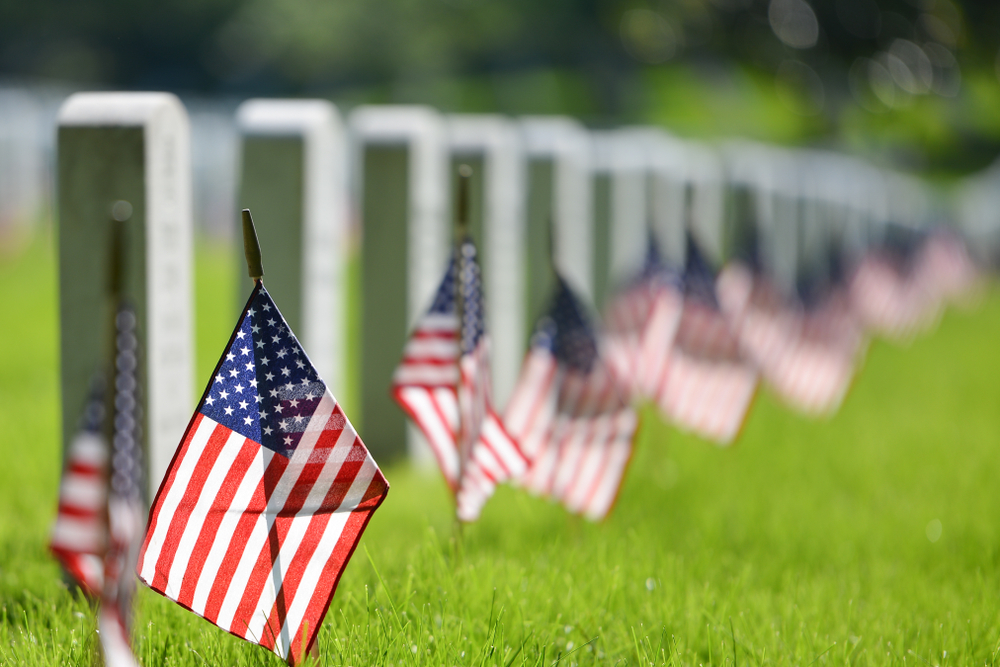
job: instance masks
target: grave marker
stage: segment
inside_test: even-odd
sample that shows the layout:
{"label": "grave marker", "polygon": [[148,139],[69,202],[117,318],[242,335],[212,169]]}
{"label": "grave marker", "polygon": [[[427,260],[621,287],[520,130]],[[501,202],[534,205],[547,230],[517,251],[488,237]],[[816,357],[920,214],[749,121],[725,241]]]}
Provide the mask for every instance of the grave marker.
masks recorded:
{"label": "grave marker", "polygon": [[423,438],[390,397],[389,388],[410,328],[429,304],[446,268],[450,246],[448,148],[445,120],[431,108],[419,106],[361,106],[352,113],[349,121],[354,141],[355,193],[362,230],[360,341],[360,405],[352,414],[358,414],[359,431],[372,454],[380,460],[406,452],[421,465],[434,466],[433,454]]}
{"label": "grave marker", "polygon": [[[349,260],[348,225],[347,145],[344,128],[335,106],[323,100],[275,100],[257,99],[244,102],[235,113],[242,140],[241,177],[237,208],[250,208],[262,244],[267,250],[267,288],[282,305],[283,313],[292,330],[299,332],[303,344],[320,375],[338,396],[345,392],[343,361],[346,357],[345,268]],[[246,280],[241,261],[239,273],[237,307],[242,308],[253,286]]]}
{"label": "grave marker", "polygon": [[61,377],[64,451],[77,428],[78,418],[95,374],[106,365],[109,314],[107,300],[110,226],[112,217],[127,219],[123,295],[134,305],[142,348],[139,357],[140,394],[144,405],[148,489],[154,494],[187,425],[193,403],[192,387],[191,214],[190,138],[187,114],[177,97],[163,93],[79,93],[69,97],[60,110],[58,136],[58,184]]}
{"label": "grave marker", "polygon": [[492,369],[494,404],[502,408],[513,389],[526,351],[525,329],[527,325],[525,270],[525,198],[526,178],[522,138],[515,123],[501,116],[487,115],[453,115],[447,117],[452,175],[461,163],[472,165],[470,222],[471,232],[480,250],[483,273],[488,325],[492,342]]}
{"label": "grave marker", "polygon": [[563,277],[584,301],[594,304],[592,227],[593,201],[590,163],[591,149],[588,133],[580,124],[566,117],[529,116],[520,120],[528,162],[527,222],[526,227],[528,310],[527,326],[531,327],[547,306],[553,290],[549,268],[554,263]]}

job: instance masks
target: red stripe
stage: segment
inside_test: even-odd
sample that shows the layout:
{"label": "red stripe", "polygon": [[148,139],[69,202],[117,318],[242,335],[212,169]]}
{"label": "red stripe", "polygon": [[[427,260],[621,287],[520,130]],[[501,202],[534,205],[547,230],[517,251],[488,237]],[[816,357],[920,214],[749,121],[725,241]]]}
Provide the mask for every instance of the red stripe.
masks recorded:
{"label": "red stripe", "polygon": [[[344,527],[341,537],[319,579],[320,583],[313,593],[303,618],[308,624],[309,636],[305,637],[307,653],[314,642],[337,588],[345,567],[355,550],[362,534],[372,515],[385,499],[389,487],[380,471],[376,473],[365,495],[366,500],[353,512]],[[302,632],[303,626],[299,626],[292,635],[290,658],[291,665],[297,664],[301,658]]]}
{"label": "red stripe", "polygon": [[[423,424],[423,415],[417,412],[415,408],[408,403],[403,397],[401,387],[394,387],[391,394],[398,404],[426,435],[428,431]],[[428,440],[431,444],[431,449],[436,459],[447,484],[454,494],[457,490],[457,480],[449,475],[446,468],[446,462],[443,454],[435,444],[433,439],[428,436]],[[411,390],[415,388],[430,391],[430,387],[409,385],[404,388]],[[429,394],[428,399],[434,402],[433,398]],[[447,421],[443,422],[447,428]]]}
{"label": "red stripe", "polygon": [[191,608],[199,579],[216,537],[219,527],[227,512],[243,479],[250,468],[261,446],[247,438],[236,456],[205,518],[182,580],[181,590],[176,601],[186,607]]}
{"label": "red stripe", "polygon": [[99,517],[103,512],[103,510],[67,504],[66,502],[61,502],[58,506],[58,516],[66,516],[84,519],[93,519]]}
{"label": "red stripe", "polygon": [[451,340],[458,340],[457,328],[452,330],[434,330],[420,329],[418,328],[412,332],[410,338],[413,339],[428,339]]}
{"label": "red stripe", "polygon": [[184,490],[183,496],[177,506],[167,532],[163,540],[163,545],[150,586],[160,590],[165,590],[171,566],[188,521],[214,464],[233,431],[222,425],[217,425],[212,432],[200,457],[192,472],[191,478]]}
{"label": "red stripe", "polygon": [[146,532],[140,551],[138,561],[140,568],[144,560],[149,541],[155,531],[159,518],[159,514],[162,508],[161,500],[167,496],[172,488],[179,467],[178,463],[187,454],[190,444],[204,417],[200,412],[196,412],[189,425],[183,441],[175,454],[170,466],[151,507]]}
{"label": "red stripe", "polygon": [[96,466],[78,461],[71,461],[66,471],[66,476],[97,477],[103,477],[104,471],[104,466]]}

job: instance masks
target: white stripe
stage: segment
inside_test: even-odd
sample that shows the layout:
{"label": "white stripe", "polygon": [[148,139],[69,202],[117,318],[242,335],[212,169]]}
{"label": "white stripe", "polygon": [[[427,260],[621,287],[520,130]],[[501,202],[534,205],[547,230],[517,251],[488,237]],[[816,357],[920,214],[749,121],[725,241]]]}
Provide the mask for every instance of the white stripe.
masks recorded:
{"label": "white stripe", "polygon": [[414,338],[409,339],[404,348],[404,356],[407,360],[403,364],[412,363],[416,360],[427,359],[436,359],[444,361],[453,361],[458,358],[459,346],[456,339],[432,338]]}
{"label": "white stripe", "polygon": [[445,385],[452,386],[456,385],[459,379],[459,372],[457,366],[453,364],[443,365],[412,363],[405,363],[396,368],[392,382],[397,386],[418,385]]}
{"label": "white stripe", "polygon": [[101,478],[76,474],[70,474],[63,479],[60,491],[60,501],[66,505],[85,509],[96,510],[102,508],[106,501],[107,493],[106,483]]}
{"label": "white stripe", "polygon": [[51,542],[53,547],[59,547],[75,551],[96,552],[102,550],[106,543],[103,523],[93,518],[84,519],[63,514],[58,517],[52,531]]}
{"label": "white stripe", "polygon": [[452,396],[451,405],[447,405],[447,399],[439,394],[432,394],[429,390],[418,387],[405,387],[399,391],[400,398],[410,409],[413,414],[418,416],[418,421],[434,450],[438,454],[443,473],[451,484],[457,479],[459,470],[459,460],[451,425],[443,422],[434,406],[437,403],[446,419],[452,411],[457,415],[457,403]]}
{"label": "white stripe", "polygon": [[458,324],[458,317],[453,313],[443,313],[427,312],[419,321],[414,330],[418,332],[424,330],[431,332],[445,332],[457,330]]}
{"label": "white stripe", "polygon": [[184,532],[177,546],[164,594],[171,599],[177,599],[185,576],[189,560],[204,526],[205,519],[217,498],[218,493],[231,470],[233,462],[247,441],[240,433],[232,431],[227,439],[207,478],[186,525]]}
{"label": "white stripe", "polygon": [[85,431],[77,434],[74,438],[69,449],[69,459],[71,463],[79,463],[101,469],[106,463],[108,458],[108,450],[105,439],[97,434]]}
{"label": "white stripe", "polygon": [[148,584],[152,582],[166,535],[173,520],[174,513],[183,497],[194,471],[211,435],[218,423],[203,415],[196,431],[193,435],[186,453],[181,459],[169,491],[161,503],[156,525],[153,528],[153,532],[143,556],[143,561],[140,572],[140,578]]}

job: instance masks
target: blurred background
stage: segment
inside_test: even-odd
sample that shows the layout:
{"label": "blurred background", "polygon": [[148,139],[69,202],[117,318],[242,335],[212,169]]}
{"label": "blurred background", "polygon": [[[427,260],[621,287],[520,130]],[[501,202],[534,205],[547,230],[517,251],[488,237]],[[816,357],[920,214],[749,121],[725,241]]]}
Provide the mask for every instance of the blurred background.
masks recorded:
{"label": "blurred background", "polygon": [[17,239],[32,220],[45,218],[56,109],[68,93],[82,89],[163,90],[179,94],[192,114],[197,224],[211,234],[226,234],[232,225],[237,141],[232,110],[249,96],[304,96],[329,98],[345,110],[361,103],[426,103],[446,112],[498,112],[506,114],[569,114],[596,128],[638,123],[661,125],[682,137],[745,137],[786,145],[808,145],[852,152],[880,166],[920,171],[945,184],[990,165],[1000,149],[1000,4],[985,0],[768,0],[583,1],[379,0],[352,3],[315,0],[45,0],[0,3],[0,116],[9,119],[0,128],[0,236]]}

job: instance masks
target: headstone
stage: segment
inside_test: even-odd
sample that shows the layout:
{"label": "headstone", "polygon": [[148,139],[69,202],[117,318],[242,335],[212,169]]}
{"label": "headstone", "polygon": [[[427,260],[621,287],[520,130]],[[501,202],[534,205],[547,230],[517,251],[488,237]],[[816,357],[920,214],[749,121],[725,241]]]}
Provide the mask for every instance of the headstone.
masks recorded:
{"label": "headstone", "polygon": [[430,108],[419,106],[361,106],[351,114],[350,125],[354,142],[355,194],[362,228],[360,330],[360,406],[351,415],[357,415],[358,430],[369,449],[378,460],[390,459],[407,451],[419,465],[434,466],[433,454],[415,427],[409,424],[389,393],[393,372],[400,359],[408,331],[429,304],[446,268],[452,235],[449,220],[449,187],[447,135],[444,119]]}
{"label": "headstone", "polygon": [[591,150],[588,132],[579,124],[567,117],[523,117],[520,122],[528,161],[527,220],[526,226],[528,303],[527,327],[531,328],[547,306],[552,294],[550,268],[553,261],[563,277],[587,303],[594,303],[592,275],[593,268],[591,171],[590,166]]}
{"label": "headstone", "polygon": [[718,269],[728,257],[729,246],[724,223],[724,175],[721,158],[715,151],[704,145],[693,142],[687,142],[685,154],[689,192],[688,228],[691,234],[708,260]]}
{"label": "headstone", "polygon": [[649,128],[644,131],[646,146],[648,152],[650,197],[649,201],[651,230],[661,257],[669,266],[678,271],[684,268],[686,252],[686,190],[687,172],[686,149],[684,142],[662,130]]}
{"label": "headstone", "polygon": [[26,89],[0,89],[0,244],[4,244],[26,240],[29,231],[40,215],[47,195],[47,165],[43,136],[50,130],[42,121],[42,106],[39,100]]}
{"label": "headstone", "polygon": [[636,276],[643,267],[648,248],[651,189],[649,150],[642,131],[636,128],[591,133],[594,204],[593,261],[593,286],[596,306],[602,310],[614,292]]}
{"label": "headstone", "polygon": [[525,330],[527,326],[525,268],[525,162],[520,132],[513,122],[501,116],[487,115],[453,115],[447,117],[452,175],[461,163],[472,165],[470,227],[481,253],[488,325],[492,341],[492,368],[494,403],[502,408],[512,392],[526,351]]}
{"label": "headstone", "polygon": [[139,395],[143,397],[150,495],[155,492],[188,423],[192,408],[192,308],[190,136],[186,110],[175,96],[163,93],[81,93],[71,96],[60,109],[58,137],[58,185],[61,370],[64,451],[72,437],[94,375],[103,369],[109,344],[107,301],[110,224],[113,206],[117,217],[127,217],[123,293],[136,310],[141,348],[139,376],[142,380]]}
{"label": "headstone", "polygon": [[[263,250],[264,280],[268,289],[282,305],[282,311],[291,328],[298,332],[314,366],[335,393],[343,395],[345,380],[343,362],[347,356],[345,326],[345,268],[349,260],[347,159],[348,151],[344,128],[335,106],[324,100],[275,100],[257,99],[244,102],[236,112],[237,123],[242,139],[238,208],[250,208]],[[238,308],[242,308],[253,287],[243,262],[238,260]]]}

